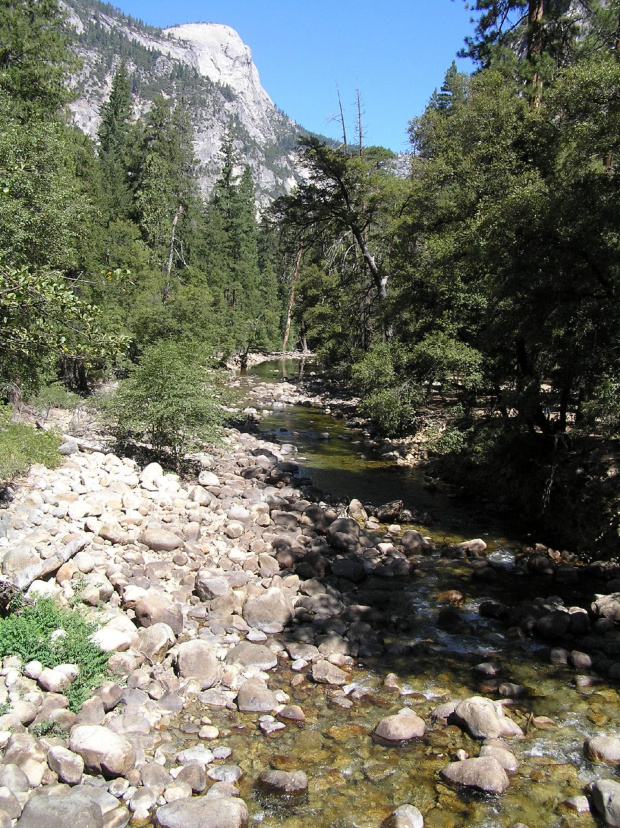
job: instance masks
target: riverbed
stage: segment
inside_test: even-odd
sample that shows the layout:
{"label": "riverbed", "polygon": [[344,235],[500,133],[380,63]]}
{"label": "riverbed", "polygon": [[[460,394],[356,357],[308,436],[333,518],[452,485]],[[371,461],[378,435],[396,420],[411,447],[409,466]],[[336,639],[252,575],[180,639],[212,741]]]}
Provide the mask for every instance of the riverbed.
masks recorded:
{"label": "riverbed", "polygon": [[[593,676],[592,683],[576,679],[574,670],[549,663],[549,645],[479,615],[478,609],[483,601],[518,601],[560,593],[567,606],[584,600],[577,588],[533,577],[517,559],[527,539],[508,536],[441,493],[430,492],[423,470],[403,468],[375,454],[360,433],[317,406],[262,403],[258,429],[263,436],[290,447],[305,479],[337,500],[355,498],[378,505],[401,498],[406,508],[429,514],[433,521],[400,527],[417,529],[436,543],[437,551],[416,560],[413,576],[385,582],[371,578],[360,589],[360,603],[374,599],[392,618],[383,636],[381,653],[360,658],[342,695],[305,682],[293,687],[294,673],[281,670],[277,680],[307,715],[306,724],[263,738],[247,739],[257,726],[249,719],[231,727],[229,742],[245,754],[246,779],[251,780],[266,763],[283,768],[302,767],[315,782],[306,798],[275,808],[254,798],[253,820],[267,826],[335,826],[365,828],[379,825],[393,807],[410,802],[423,812],[427,828],[507,828],[521,822],[529,826],[591,826],[599,824],[590,813],[576,815],[567,802],[584,792],[589,783],[602,776],[614,776],[612,769],[588,763],[583,756],[583,738],[603,732],[618,734],[618,694],[616,685]],[[520,724],[525,735],[509,743],[520,765],[504,797],[452,790],[438,780],[438,771],[460,751],[478,756],[478,744],[454,726],[431,726],[422,741],[387,747],[370,734],[379,717],[410,705],[429,723],[432,709],[445,700],[464,698],[481,693],[504,700],[513,720]],[[472,537],[484,538],[495,578],[475,580],[471,563],[443,556],[441,549]],[[292,381],[299,375],[299,363],[265,363],[254,370],[247,383]],[[492,662],[499,666],[499,679],[490,690],[478,665]],[[451,614],[443,594],[457,590],[461,597]],[[383,683],[391,672],[397,677],[398,690],[386,688]],[[500,685],[514,688],[514,698],[497,693]],[[247,799],[253,799],[248,782]]]}

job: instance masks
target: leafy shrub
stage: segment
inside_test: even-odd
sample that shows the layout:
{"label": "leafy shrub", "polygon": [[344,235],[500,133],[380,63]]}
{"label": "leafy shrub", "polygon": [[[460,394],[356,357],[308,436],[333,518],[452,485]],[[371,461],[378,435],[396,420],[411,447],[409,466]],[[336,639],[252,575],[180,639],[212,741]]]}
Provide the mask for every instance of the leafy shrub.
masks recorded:
{"label": "leafy shrub", "polygon": [[379,430],[388,436],[397,436],[406,432],[411,423],[415,399],[406,387],[390,388],[376,391],[370,394],[361,401],[359,409],[363,416],[368,417]]}
{"label": "leafy shrub", "polygon": [[456,387],[461,386],[467,390],[476,390],[482,383],[482,356],[479,351],[441,331],[435,331],[427,336],[413,348],[411,355],[411,367],[415,375],[430,388],[436,382],[441,386]]}
{"label": "leafy shrub", "polygon": [[205,443],[218,443],[227,416],[221,405],[224,392],[216,388],[214,373],[206,368],[196,348],[169,341],[162,341],[145,350],[138,365],[131,367],[129,377],[121,382],[118,392],[111,398],[109,410],[117,422],[120,436],[149,443],[159,452],[171,452],[177,467],[185,453]]}
{"label": "leafy shrub", "polygon": [[584,404],[582,412],[582,418],[580,428],[585,431],[598,432],[608,439],[620,433],[620,380],[607,373],[600,381],[594,392],[592,400]]}
{"label": "leafy shrub", "polygon": [[11,410],[9,406],[0,405],[0,482],[5,482],[19,474],[25,473],[31,464],[40,463],[50,468],[56,468],[64,459],[58,450],[61,440],[54,432],[35,430],[32,426],[11,422]]}
{"label": "leafy shrub", "polygon": [[29,403],[36,409],[42,412],[47,417],[52,408],[60,408],[72,411],[80,404],[81,398],[76,394],[70,391],[60,382],[54,382],[41,388],[36,395],[29,399]]}
{"label": "leafy shrub", "polygon": [[378,344],[367,353],[353,366],[352,375],[354,384],[361,394],[360,412],[371,420],[373,424],[388,436],[396,436],[407,431],[411,424],[414,407],[421,402],[420,388],[406,377],[405,354],[401,346],[394,344]]}
{"label": "leafy shrub", "polygon": [[0,658],[10,655],[18,655],[25,662],[38,659],[45,667],[52,668],[65,663],[79,665],[79,675],[66,692],[72,710],[76,711],[106,674],[109,654],[102,652],[89,638],[97,628],[96,624],[85,620],[78,612],[62,608],[52,599],[39,599],[33,604],[14,603],[8,616],[0,620]]}
{"label": "leafy shrub", "polygon": [[428,442],[428,448],[438,454],[457,454],[463,451],[467,442],[465,434],[457,428],[452,426],[447,426],[443,431],[432,434]]}

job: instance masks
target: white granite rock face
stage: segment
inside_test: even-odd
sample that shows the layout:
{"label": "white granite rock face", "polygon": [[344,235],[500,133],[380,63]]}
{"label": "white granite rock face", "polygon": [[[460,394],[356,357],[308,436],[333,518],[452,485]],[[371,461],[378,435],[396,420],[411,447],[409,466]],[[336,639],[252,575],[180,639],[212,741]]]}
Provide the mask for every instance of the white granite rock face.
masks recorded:
{"label": "white granite rock face", "polygon": [[[147,77],[151,81],[168,74],[176,62],[191,67],[216,86],[205,91],[209,98],[203,107],[192,110],[195,133],[195,153],[201,165],[200,175],[201,187],[205,195],[209,193],[221,170],[220,150],[231,122],[238,121],[243,137],[238,141],[239,163],[251,165],[259,203],[265,207],[277,194],[290,190],[302,174],[292,152],[281,152],[275,163],[267,165],[263,151],[285,136],[293,144],[300,131],[295,122],[279,111],[261,84],[258,71],[253,62],[250,49],[233,28],[217,23],[196,23],[174,26],[163,31],[161,35],[135,27],[122,18],[99,13],[98,23],[160,54],[154,69]],[[83,65],[80,78],[81,94],[71,106],[78,126],[92,136],[96,136],[100,118],[99,111],[110,90],[113,72],[107,70],[103,81],[99,80],[102,66],[97,51],[90,47],[81,51]],[[92,25],[91,12],[76,8],[71,17],[72,24],[79,32]],[[142,115],[151,107],[148,100],[138,98],[135,102],[135,115]],[[244,149],[248,139],[256,145],[250,150]],[[129,71],[137,69],[129,62]]]}

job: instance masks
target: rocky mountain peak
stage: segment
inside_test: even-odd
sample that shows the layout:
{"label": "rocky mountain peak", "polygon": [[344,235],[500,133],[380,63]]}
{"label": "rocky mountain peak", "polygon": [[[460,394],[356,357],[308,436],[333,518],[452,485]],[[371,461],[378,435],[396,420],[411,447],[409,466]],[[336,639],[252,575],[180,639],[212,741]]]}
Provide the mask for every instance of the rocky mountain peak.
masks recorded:
{"label": "rocky mountain peak", "polygon": [[300,176],[294,151],[301,128],[278,109],[262,86],[250,49],[234,29],[220,23],[194,23],[175,26],[162,30],[148,26],[97,0],[66,0],[66,6],[75,35],[76,49],[82,59],[82,70],[76,82],[78,96],[72,107],[77,124],[92,136],[97,134],[100,107],[108,96],[113,76],[121,58],[125,59],[133,79],[135,112],[137,117],[147,111],[158,93],[174,99],[182,97],[190,109],[195,131],[195,153],[198,160],[201,189],[208,195],[221,170],[221,148],[226,137],[231,134],[240,167],[250,164],[260,204],[264,206],[277,196],[290,190]]}

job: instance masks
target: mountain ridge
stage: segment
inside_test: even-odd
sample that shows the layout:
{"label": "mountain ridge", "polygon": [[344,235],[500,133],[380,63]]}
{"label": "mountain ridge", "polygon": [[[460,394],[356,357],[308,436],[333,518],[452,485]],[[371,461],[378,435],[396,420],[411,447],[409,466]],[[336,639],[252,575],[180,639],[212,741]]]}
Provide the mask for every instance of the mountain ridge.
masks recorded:
{"label": "mountain ridge", "polygon": [[249,48],[234,29],[219,23],[189,23],[162,29],[149,26],[98,0],[64,0],[70,25],[74,32],[75,49],[82,61],[82,68],[74,79],[76,98],[70,106],[76,123],[85,132],[95,138],[100,120],[99,110],[109,94],[114,73],[121,60],[125,59],[132,81],[135,117],[146,113],[157,93],[175,99],[183,98],[190,112],[194,127],[198,177],[203,195],[208,196],[222,169],[221,146],[230,134],[240,167],[250,164],[260,206],[265,206],[279,195],[290,191],[302,175],[295,152],[299,136],[308,133],[278,108],[263,87]]}

